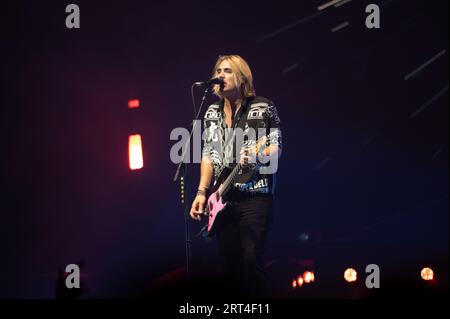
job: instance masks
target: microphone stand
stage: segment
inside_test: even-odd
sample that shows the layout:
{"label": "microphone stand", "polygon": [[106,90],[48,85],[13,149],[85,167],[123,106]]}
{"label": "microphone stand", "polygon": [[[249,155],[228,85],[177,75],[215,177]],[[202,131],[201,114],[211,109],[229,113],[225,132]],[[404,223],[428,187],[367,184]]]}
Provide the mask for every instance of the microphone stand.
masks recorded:
{"label": "microphone stand", "polygon": [[188,147],[190,150],[190,141],[198,121],[199,116],[207,94],[209,90],[209,84],[205,90],[197,113],[190,132],[189,138],[186,142],[184,146],[181,163],[179,163],[174,177],[173,182],[177,182],[177,181],[181,171],[182,175],[180,181],[181,200],[183,207],[184,211],[185,231],[185,238],[186,260],[186,272],[189,280],[190,274],[191,252],[191,244],[189,224],[189,218],[190,212],[187,205],[187,198],[185,195],[185,178],[187,174],[187,167],[185,162],[185,158]]}

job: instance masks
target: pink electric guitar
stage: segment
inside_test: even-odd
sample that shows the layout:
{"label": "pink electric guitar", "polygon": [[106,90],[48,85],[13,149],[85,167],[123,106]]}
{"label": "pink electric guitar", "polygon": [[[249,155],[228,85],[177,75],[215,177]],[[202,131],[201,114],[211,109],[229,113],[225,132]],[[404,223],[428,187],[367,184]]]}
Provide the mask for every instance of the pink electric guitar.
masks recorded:
{"label": "pink electric guitar", "polygon": [[[232,170],[229,168],[225,168],[221,173],[212,189],[208,191],[209,196],[208,197],[204,215],[208,216],[208,224],[203,228],[207,229],[208,236],[212,236],[214,235],[218,225],[223,217],[223,213],[228,203],[223,199],[227,192],[231,189],[237,175],[243,166],[239,162]],[[263,135],[256,143],[253,147],[256,154],[263,151],[266,145],[267,137]],[[250,164],[250,167],[255,167],[255,164]]]}

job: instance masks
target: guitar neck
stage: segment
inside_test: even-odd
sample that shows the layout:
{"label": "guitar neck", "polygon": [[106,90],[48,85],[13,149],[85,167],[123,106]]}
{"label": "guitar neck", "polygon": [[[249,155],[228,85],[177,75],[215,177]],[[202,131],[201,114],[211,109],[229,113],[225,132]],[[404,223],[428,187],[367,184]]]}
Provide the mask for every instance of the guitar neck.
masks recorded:
{"label": "guitar neck", "polygon": [[240,165],[242,164],[238,163],[231,172],[219,188],[219,195],[222,196],[226,194],[229,190],[231,187],[234,180],[242,166]]}

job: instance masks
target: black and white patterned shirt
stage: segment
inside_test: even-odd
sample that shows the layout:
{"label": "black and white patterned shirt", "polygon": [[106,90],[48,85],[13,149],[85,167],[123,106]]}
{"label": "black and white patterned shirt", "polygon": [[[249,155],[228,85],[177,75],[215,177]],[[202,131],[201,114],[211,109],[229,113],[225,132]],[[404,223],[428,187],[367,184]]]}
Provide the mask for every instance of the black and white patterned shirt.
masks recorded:
{"label": "black and white patterned shirt", "polygon": [[[214,173],[216,180],[224,168],[233,166],[238,161],[240,157],[239,153],[242,148],[247,147],[254,146],[257,139],[264,135],[268,137],[266,145],[276,145],[281,148],[282,144],[281,136],[280,121],[277,110],[272,101],[259,96],[245,98],[240,107],[232,122],[231,128],[227,128],[226,125],[223,99],[216,102],[209,106],[204,117],[204,143],[202,156],[209,156],[214,166]],[[274,162],[267,162],[260,164],[255,168],[251,169],[247,168],[240,171],[233,185],[238,191],[254,193],[274,193],[276,170],[271,172],[268,168],[273,167]],[[243,134],[238,134],[241,129]],[[266,169],[261,170],[262,166]]]}

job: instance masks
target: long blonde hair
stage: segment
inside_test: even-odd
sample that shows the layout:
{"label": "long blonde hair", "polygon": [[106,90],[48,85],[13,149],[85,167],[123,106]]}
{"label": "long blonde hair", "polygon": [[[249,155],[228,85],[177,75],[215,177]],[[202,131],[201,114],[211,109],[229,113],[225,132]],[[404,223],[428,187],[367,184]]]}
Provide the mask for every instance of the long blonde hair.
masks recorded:
{"label": "long blonde hair", "polygon": [[[229,62],[232,70],[235,77],[237,87],[239,87],[244,97],[250,97],[256,95],[255,90],[253,84],[253,78],[251,70],[248,64],[241,56],[237,55],[220,55],[217,60],[213,69],[212,78],[216,77],[216,71],[220,64],[225,60]],[[213,89],[214,94],[222,98],[219,85],[215,85]]]}

